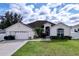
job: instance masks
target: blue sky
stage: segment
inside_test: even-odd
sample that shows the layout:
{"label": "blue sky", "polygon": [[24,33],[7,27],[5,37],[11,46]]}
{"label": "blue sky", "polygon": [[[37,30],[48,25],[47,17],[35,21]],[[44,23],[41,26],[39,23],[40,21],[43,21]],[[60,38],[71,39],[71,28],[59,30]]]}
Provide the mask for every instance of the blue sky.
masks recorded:
{"label": "blue sky", "polygon": [[0,3],[0,15],[4,15],[6,11],[9,11],[18,13],[22,14],[22,15],[24,18],[24,22],[31,21],[37,19],[44,19],[49,18],[50,21],[54,21],[53,20],[56,22],[62,19],[63,19],[63,22],[68,23],[69,21],[69,25],[71,23],[75,23],[79,21],[78,17],[79,19],[79,4],[77,3],[18,3],[20,4],[13,3],[15,4],[11,3],[13,4],[9,3]]}
{"label": "blue sky", "polygon": [[[12,3],[0,3],[0,9],[2,9],[4,10],[2,11],[7,10],[10,8],[10,4]],[[48,4],[46,3],[26,3],[26,5],[34,5],[35,8],[40,8],[42,6]]]}
{"label": "blue sky", "polygon": [[[11,3],[0,3],[0,9],[2,11],[2,10],[4,11],[10,9],[10,5]],[[41,6],[43,6],[43,5],[47,5],[47,3],[26,3],[26,6],[28,6],[28,5],[34,5],[34,9],[33,10],[36,8],[40,8]],[[58,9],[57,12],[58,12],[59,9],[63,8],[65,6],[70,4],[75,4],[75,3],[63,3],[62,5],[59,6],[57,6],[57,9]],[[71,9],[69,12],[71,13],[79,13],[79,10],[74,10],[74,9]],[[4,13],[4,12],[0,12],[0,15],[2,15],[2,13]],[[53,9],[53,8],[51,10]],[[77,3],[76,4],[77,4]]]}

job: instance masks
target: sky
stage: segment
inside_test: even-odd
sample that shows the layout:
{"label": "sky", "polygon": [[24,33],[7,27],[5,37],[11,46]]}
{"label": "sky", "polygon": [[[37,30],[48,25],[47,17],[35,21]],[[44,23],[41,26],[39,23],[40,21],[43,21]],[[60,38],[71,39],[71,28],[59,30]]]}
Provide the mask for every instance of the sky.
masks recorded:
{"label": "sky", "polygon": [[72,26],[76,24],[79,24],[79,4],[77,3],[0,3],[0,15],[3,15],[8,11],[20,14],[23,16],[23,22],[26,23],[37,20],[48,20],[55,23],[62,22],[70,26]]}

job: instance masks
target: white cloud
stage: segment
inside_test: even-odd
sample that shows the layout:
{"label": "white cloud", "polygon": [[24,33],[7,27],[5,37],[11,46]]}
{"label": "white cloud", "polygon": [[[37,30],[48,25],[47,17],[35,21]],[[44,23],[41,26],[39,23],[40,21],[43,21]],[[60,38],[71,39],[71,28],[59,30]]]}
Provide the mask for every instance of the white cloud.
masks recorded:
{"label": "white cloud", "polygon": [[20,14],[24,17],[24,21],[26,18],[26,21],[29,20],[31,15],[33,15],[34,12],[33,11],[34,6],[32,5],[25,6],[27,5],[24,3],[21,4],[10,4],[10,10],[8,10],[19,14]]}
{"label": "white cloud", "polygon": [[[24,17],[24,19],[32,19],[30,18],[37,19],[46,19],[46,15],[47,17],[48,15],[49,19],[52,19],[53,15],[55,17],[57,17],[56,13],[56,9],[53,10],[51,14],[51,10],[48,8],[52,7],[55,7],[59,5],[61,5],[61,2],[60,4],[54,3],[55,4],[52,3],[50,4],[45,5],[47,6],[43,6],[39,9],[35,9],[35,12],[33,12],[33,10],[34,6],[32,5],[25,6],[27,5],[25,4],[11,4],[10,6],[10,10],[14,12],[22,14]],[[42,15],[40,15],[40,13],[45,13]],[[33,15],[33,16],[32,17],[32,15]]]}
{"label": "white cloud", "polygon": [[[52,22],[56,22],[56,23],[62,20],[62,22],[69,24],[70,22],[70,24],[75,23],[77,23],[75,22],[79,20],[77,19],[72,21],[71,19],[70,21],[70,18],[75,17],[79,17],[79,14],[74,14],[67,12],[72,9],[79,10],[79,4],[69,4],[64,7],[58,11],[60,12],[58,13],[56,13],[57,9],[56,7],[60,5],[62,5],[62,3],[49,3],[46,5],[41,6],[39,9],[35,9],[35,11],[32,10],[35,8],[34,5],[27,5],[24,3],[22,4],[11,4],[10,7],[10,11],[11,11],[22,14],[24,17],[24,22],[28,22],[34,20],[40,19],[44,19],[45,20],[48,16],[48,20],[50,20]],[[54,8],[51,12],[51,9],[50,8]],[[41,16],[40,14],[41,12]]]}
{"label": "white cloud", "polygon": [[43,6],[39,9],[39,13],[43,13],[42,12],[46,14],[49,14],[50,12],[50,11],[49,7],[45,6]]}
{"label": "white cloud", "polygon": [[72,9],[79,10],[79,4],[69,4],[65,6],[65,7],[60,10],[60,12],[65,11],[67,12]]}
{"label": "white cloud", "polygon": [[69,4],[67,5],[61,9],[60,8],[60,12],[64,11],[68,11],[72,8],[73,4]]}
{"label": "white cloud", "polygon": [[63,3],[49,3],[48,2],[47,7],[52,8],[56,7],[62,4]]}

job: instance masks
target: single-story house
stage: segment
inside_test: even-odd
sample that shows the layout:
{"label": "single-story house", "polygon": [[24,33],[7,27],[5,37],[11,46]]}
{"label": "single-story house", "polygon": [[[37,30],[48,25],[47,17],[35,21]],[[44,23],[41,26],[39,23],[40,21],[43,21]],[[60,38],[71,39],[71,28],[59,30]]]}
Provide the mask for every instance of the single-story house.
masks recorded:
{"label": "single-story house", "polygon": [[[29,38],[32,38],[33,39],[35,35],[35,32],[34,30],[36,27],[40,27],[44,29],[44,33],[46,33],[48,37],[49,36],[50,37],[50,36],[71,36],[72,37],[72,39],[79,39],[79,25],[75,25],[75,26],[69,26],[61,22],[60,23],[56,24],[49,21],[48,21],[47,20],[45,21],[44,19],[42,22],[41,20],[37,20],[37,21],[32,22],[28,24],[23,24],[24,23],[19,22],[5,29],[4,29],[6,31],[2,32],[4,35],[3,35],[3,38],[4,36],[8,36],[8,35],[14,35],[16,39],[29,39]],[[0,37],[1,37],[1,33],[0,33]],[[0,31],[1,32],[1,31]],[[5,34],[4,33],[5,33]]]}

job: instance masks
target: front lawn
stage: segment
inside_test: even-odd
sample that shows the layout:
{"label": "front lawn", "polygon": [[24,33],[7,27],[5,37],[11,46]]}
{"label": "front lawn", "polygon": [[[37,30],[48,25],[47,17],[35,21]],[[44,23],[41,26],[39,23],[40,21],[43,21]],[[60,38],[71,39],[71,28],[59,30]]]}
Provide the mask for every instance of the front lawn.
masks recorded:
{"label": "front lawn", "polygon": [[74,56],[72,55],[77,56],[78,55],[79,57],[79,40],[66,40],[68,41],[64,40],[55,40],[53,41],[31,41],[27,43],[21,48],[17,51],[15,51],[17,52],[12,55],[15,56],[56,56],[54,55],[59,56]]}

